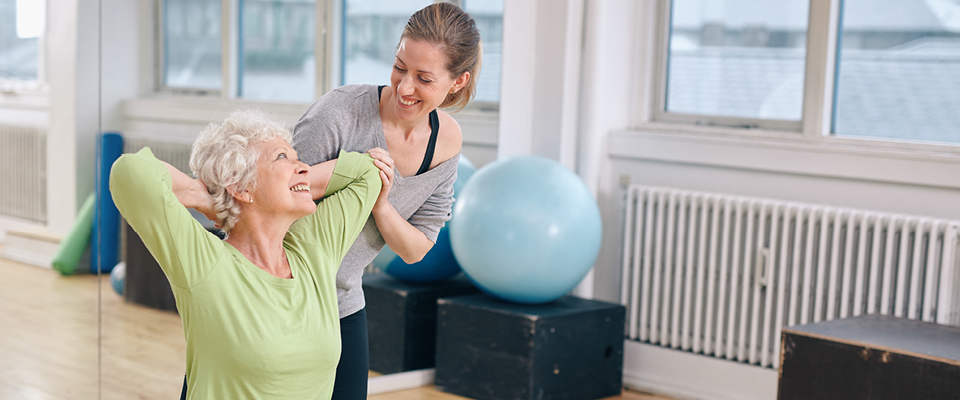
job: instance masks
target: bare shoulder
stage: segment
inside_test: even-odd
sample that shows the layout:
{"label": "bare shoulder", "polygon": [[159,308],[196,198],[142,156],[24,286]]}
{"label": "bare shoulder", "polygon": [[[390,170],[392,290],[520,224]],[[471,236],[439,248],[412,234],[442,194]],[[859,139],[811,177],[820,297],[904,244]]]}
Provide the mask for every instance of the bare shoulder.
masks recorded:
{"label": "bare shoulder", "polygon": [[442,110],[437,110],[440,129],[439,127],[438,137],[434,159],[434,164],[431,168],[450,159],[461,151],[462,143],[462,131],[457,121],[447,113]]}

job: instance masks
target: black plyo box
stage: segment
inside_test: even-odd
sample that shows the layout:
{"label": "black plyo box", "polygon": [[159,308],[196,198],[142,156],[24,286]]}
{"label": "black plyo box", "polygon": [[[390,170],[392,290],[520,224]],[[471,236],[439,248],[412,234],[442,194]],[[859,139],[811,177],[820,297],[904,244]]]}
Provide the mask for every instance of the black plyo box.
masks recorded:
{"label": "black plyo box", "polygon": [[784,328],[782,334],[779,400],[808,399],[881,400],[894,399],[960,399],[960,327],[940,325],[890,316],[871,315]]}
{"label": "black plyo box", "polygon": [[568,296],[544,305],[529,305],[506,302],[485,294],[439,299],[435,386],[442,391],[477,399],[595,399],[621,394],[622,384],[625,307],[620,305]]}
{"label": "black plyo box", "polygon": [[370,351],[370,370],[382,373],[392,373],[434,367],[435,337],[437,323],[437,298],[479,293],[478,289],[463,276],[446,281],[431,283],[418,283],[404,282],[383,274],[365,274],[363,278],[363,290],[365,295]]}
{"label": "black plyo box", "polygon": [[139,236],[130,225],[124,223],[126,276],[124,284],[124,296],[127,301],[153,308],[170,311],[177,311],[175,298],[166,276]]}

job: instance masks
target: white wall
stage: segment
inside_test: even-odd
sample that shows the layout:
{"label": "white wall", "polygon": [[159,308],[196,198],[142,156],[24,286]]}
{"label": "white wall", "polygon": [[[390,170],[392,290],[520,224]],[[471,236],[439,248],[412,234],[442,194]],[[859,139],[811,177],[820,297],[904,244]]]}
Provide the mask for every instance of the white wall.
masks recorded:
{"label": "white wall", "polygon": [[[139,37],[136,24],[138,2],[115,0],[64,0],[47,9],[46,61],[49,92],[22,94],[15,101],[0,102],[0,115],[5,123],[40,127],[48,129],[47,174],[47,199],[48,221],[46,228],[56,234],[64,234],[70,229],[75,213],[82,201],[94,190],[95,174],[95,149],[98,132],[118,129],[121,123],[118,112],[121,99],[138,95],[137,41]],[[0,229],[23,228],[0,220]],[[101,11],[105,22],[100,24]]]}
{"label": "white wall", "polygon": [[47,59],[49,86],[49,111],[47,168],[48,174],[47,184],[48,226],[51,231],[62,233],[68,232],[79,203],[78,199],[92,192],[94,147],[96,126],[98,77],[96,73],[97,51],[83,51],[97,47],[98,16],[95,1],[72,0],[59,3],[57,7],[48,7],[48,22]]}

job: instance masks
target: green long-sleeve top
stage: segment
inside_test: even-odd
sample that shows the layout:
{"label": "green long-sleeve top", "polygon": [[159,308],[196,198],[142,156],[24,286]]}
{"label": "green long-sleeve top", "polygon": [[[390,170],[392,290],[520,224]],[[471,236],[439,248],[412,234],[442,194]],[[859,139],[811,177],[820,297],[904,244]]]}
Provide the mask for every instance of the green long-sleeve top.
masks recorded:
{"label": "green long-sleeve top", "polygon": [[368,218],[381,186],[379,171],[367,154],[341,153],[328,186],[327,194],[314,213],[293,223],[283,242],[293,279],[282,279],[271,275],[253,264],[229,243],[220,240],[202,227],[178,201],[172,189],[172,179],[167,169],[147,148],[137,153],[124,155],[114,164],[110,178],[110,189],[119,211],[139,235],[166,275],[171,285],[182,321],[186,340],[186,369],[190,399],[330,399],[340,351],[339,322],[335,278],[340,262]]}

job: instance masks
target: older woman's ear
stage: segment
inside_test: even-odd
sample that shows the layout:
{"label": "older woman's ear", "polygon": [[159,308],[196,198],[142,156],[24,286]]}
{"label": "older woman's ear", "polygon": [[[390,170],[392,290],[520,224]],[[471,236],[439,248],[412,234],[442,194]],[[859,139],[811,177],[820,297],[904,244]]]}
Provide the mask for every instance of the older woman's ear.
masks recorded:
{"label": "older woman's ear", "polygon": [[231,188],[227,188],[228,191],[235,200],[239,203],[253,203],[254,201],[252,194],[249,191],[237,192]]}

